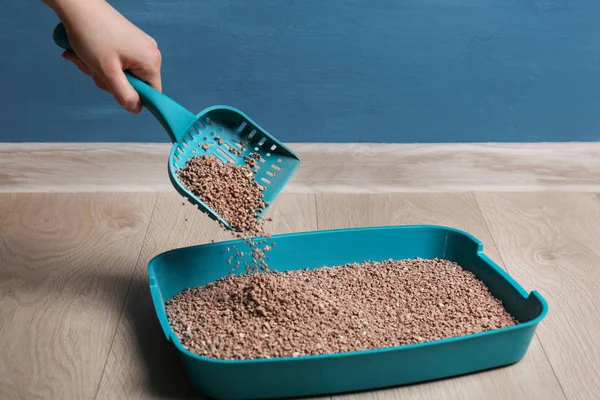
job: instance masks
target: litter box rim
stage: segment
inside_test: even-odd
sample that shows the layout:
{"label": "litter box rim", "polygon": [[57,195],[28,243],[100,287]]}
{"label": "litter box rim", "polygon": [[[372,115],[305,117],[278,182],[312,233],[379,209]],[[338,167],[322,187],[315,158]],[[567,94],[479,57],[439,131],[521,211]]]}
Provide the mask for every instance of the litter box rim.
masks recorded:
{"label": "litter box rim", "polygon": [[218,359],[201,356],[186,349],[173,331],[164,311],[164,303],[155,279],[154,266],[161,258],[173,253],[192,248],[204,248],[242,243],[242,239],[237,239],[219,242],[188,246],[172,249],[157,255],[148,262],[148,272],[151,295],[155,311],[162,329],[168,341],[173,343],[177,351],[188,357],[204,363],[227,365],[234,365],[264,363],[298,362],[310,360],[363,356],[382,353],[408,351],[416,349],[474,340],[479,338],[511,331],[523,330],[536,325],[544,319],[549,311],[548,303],[536,289],[528,292],[500,266],[484,254],[484,247],[482,242],[470,233],[459,229],[441,225],[418,224],[412,225],[379,226],[306,231],[291,233],[272,235],[271,240],[284,237],[297,237],[309,235],[318,235],[352,231],[392,230],[403,229],[435,229],[458,234],[468,238],[477,245],[476,255],[498,273],[505,280],[526,300],[532,297],[536,298],[541,305],[541,310],[538,316],[526,322],[519,323],[515,325],[476,333],[411,344],[373,349],[314,355],[304,355],[296,357],[280,357],[236,360]]}

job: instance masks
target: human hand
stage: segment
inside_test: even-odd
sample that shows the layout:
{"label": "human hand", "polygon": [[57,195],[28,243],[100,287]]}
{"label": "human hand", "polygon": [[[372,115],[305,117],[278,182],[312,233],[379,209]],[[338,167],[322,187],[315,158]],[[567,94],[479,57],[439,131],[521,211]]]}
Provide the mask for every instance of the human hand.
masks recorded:
{"label": "human hand", "polygon": [[104,0],[44,0],[56,13],[66,29],[73,52],[65,51],[62,57],[76,65],[82,72],[91,77],[100,89],[110,92],[121,106],[132,113],[139,113],[142,108],[139,96],[127,79],[124,73],[125,70],[162,92],[161,73],[161,55],[155,40],[134,25]]}

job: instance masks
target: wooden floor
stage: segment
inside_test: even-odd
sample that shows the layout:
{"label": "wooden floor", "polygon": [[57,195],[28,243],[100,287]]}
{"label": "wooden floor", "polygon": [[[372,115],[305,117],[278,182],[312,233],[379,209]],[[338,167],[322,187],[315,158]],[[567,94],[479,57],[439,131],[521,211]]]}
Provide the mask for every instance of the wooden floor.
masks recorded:
{"label": "wooden floor", "polygon": [[[0,193],[0,399],[180,399],[194,396],[181,365],[166,343],[153,312],[145,271],[148,260],[166,249],[230,238],[172,191],[156,193]],[[358,226],[426,223],[446,225],[466,230],[484,242],[485,252],[528,290],[538,290],[549,302],[550,312],[540,326],[525,358],[515,365],[468,376],[393,389],[335,397],[356,400],[366,399],[599,399],[600,387],[600,294],[600,194],[570,192],[468,193],[445,193],[345,194],[283,194],[272,208],[274,232],[284,232]]]}
{"label": "wooden floor", "polygon": [[[325,143],[293,143],[288,145],[301,158],[301,166],[284,188],[285,193],[363,193],[499,191],[523,192],[542,191],[600,192],[600,142],[582,143],[473,143],[427,144]],[[117,192],[173,190],[167,174],[167,160],[171,144],[124,143],[0,143],[0,192],[87,192],[106,191]]]}

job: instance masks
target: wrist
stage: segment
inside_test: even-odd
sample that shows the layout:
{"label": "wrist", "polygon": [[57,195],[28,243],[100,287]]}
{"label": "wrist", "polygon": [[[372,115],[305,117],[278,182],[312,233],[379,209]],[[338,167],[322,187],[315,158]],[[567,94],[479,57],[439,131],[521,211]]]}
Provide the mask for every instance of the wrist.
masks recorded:
{"label": "wrist", "polygon": [[82,10],[96,7],[102,3],[107,4],[104,0],[42,0],[45,4],[51,8],[62,22],[66,23],[69,17],[76,17],[77,14],[79,14],[79,10]]}

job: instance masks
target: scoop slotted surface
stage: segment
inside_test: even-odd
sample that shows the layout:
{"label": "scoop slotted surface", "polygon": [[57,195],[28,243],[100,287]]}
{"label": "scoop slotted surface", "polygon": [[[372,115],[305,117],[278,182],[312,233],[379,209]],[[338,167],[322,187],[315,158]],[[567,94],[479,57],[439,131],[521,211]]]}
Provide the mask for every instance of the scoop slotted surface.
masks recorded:
{"label": "scoop slotted surface", "polygon": [[486,286],[473,275],[456,264],[445,260],[414,260],[355,263],[332,267],[282,272],[270,272],[229,276],[204,286],[183,291],[168,301],[166,305],[167,316],[174,331],[184,346],[193,352],[206,357],[221,359],[247,359],[300,356],[343,352],[390,347],[463,335],[510,326],[518,323],[489,292]]}
{"label": "scoop slotted surface", "polygon": [[263,187],[262,194],[266,207],[256,214],[255,218],[259,219],[280,192],[299,166],[299,159],[294,153],[239,111],[229,107],[222,106],[208,109],[201,114],[180,141],[174,144],[171,154],[169,164],[171,180],[179,192],[211,217],[230,229],[234,229],[226,218],[202,199],[197,197],[179,178],[178,171],[185,167],[187,162],[195,157],[204,156],[212,156],[227,164],[238,166],[252,166],[254,171],[254,180]]}

